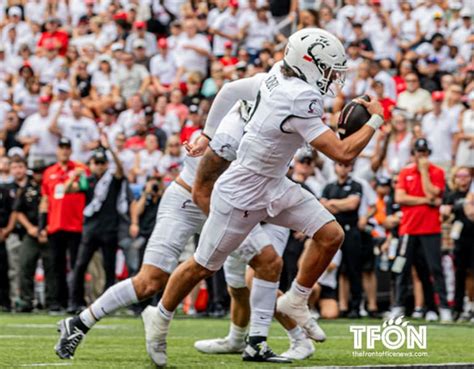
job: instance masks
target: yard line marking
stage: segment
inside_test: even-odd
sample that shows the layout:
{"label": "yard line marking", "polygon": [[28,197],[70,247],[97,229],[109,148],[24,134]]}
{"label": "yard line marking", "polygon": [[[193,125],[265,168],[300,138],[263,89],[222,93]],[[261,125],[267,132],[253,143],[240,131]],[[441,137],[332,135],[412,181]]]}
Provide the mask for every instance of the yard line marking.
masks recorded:
{"label": "yard line marking", "polygon": [[73,364],[71,363],[33,363],[31,364],[22,364],[18,366],[23,367],[36,367],[53,366],[70,366]]}
{"label": "yard line marking", "polygon": [[[55,324],[28,324],[24,323],[26,324],[7,324],[3,325],[6,327],[17,328],[34,328],[38,329],[43,328],[48,329],[55,328],[58,326]],[[93,327],[96,329],[111,330],[115,330],[119,328],[123,328],[126,326],[112,325],[100,325]]]}

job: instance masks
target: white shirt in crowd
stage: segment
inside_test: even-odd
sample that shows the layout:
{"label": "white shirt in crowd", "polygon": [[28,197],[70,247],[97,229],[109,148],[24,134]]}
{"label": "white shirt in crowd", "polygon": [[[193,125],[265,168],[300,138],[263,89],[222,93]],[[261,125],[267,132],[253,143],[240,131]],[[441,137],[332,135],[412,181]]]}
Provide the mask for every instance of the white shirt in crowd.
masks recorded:
{"label": "white shirt in crowd", "polygon": [[457,121],[451,121],[449,118],[449,114],[443,109],[440,115],[436,116],[434,112],[430,112],[425,115],[422,120],[421,126],[423,134],[425,135],[431,146],[432,152],[430,156],[431,161],[436,164],[449,163],[452,159],[452,147],[453,137],[455,133],[459,132]]}
{"label": "white shirt in crowd", "polygon": [[58,119],[58,124],[63,136],[71,140],[72,146],[72,160],[86,163],[90,158],[92,151],[86,148],[85,145],[99,140],[100,136],[98,128],[94,121],[92,119],[84,117],[77,119],[73,116]]}
{"label": "white shirt in crowd", "polygon": [[52,119],[51,115],[44,117],[42,117],[38,112],[29,116],[24,122],[18,134],[18,138],[30,138],[34,137],[39,138],[37,142],[32,144],[28,155],[36,157],[40,157],[44,156],[48,157],[55,156],[58,143],[58,136],[50,132],[49,129]]}
{"label": "white shirt in crowd", "polygon": [[201,34],[197,34],[191,38],[185,33],[183,33],[178,40],[176,51],[179,58],[176,59],[178,67],[184,67],[187,72],[200,72],[204,77],[207,73],[208,57],[200,54],[194,50],[186,48],[188,46],[194,46],[205,50],[211,53],[211,49],[209,41],[207,37]]}
{"label": "white shirt in crowd", "polygon": [[129,137],[133,135],[135,131],[135,125],[145,120],[145,115],[144,110],[139,111],[141,112],[136,113],[131,109],[127,109],[121,113],[118,117],[116,124],[118,124],[127,137]]}
{"label": "white shirt in crowd", "polygon": [[150,153],[147,149],[141,149],[137,154],[139,162],[139,169],[144,174],[137,176],[137,183],[141,184],[145,184],[148,176],[152,176],[155,171],[159,171],[159,163],[163,155],[161,151],[157,150]]}
{"label": "white shirt in crowd", "polygon": [[[239,13],[233,15],[229,9],[218,16],[211,26],[212,28],[229,35],[237,35],[239,32]],[[223,55],[225,51],[224,45],[226,41],[233,41],[219,35],[215,35],[213,43],[213,54],[219,56]],[[235,53],[236,46],[236,45],[232,46]]]}
{"label": "white shirt in crowd", "polygon": [[176,65],[176,59],[173,52],[169,51],[165,54],[167,55],[158,54],[152,57],[150,61],[150,74],[153,76],[158,78],[161,84],[165,85],[169,85],[175,80],[177,70]]}

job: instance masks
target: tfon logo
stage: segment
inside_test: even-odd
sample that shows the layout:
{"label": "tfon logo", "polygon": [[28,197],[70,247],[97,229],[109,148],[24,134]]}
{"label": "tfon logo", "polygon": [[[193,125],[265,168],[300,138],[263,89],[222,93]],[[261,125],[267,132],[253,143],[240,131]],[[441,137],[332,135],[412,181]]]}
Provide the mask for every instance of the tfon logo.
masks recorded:
{"label": "tfon logo", "polygon": [[404,316],[398,317],[384,321],[382,325],[366,325],[368,326],[358,325],[350,326],[349,329],[353,334],[353,346],[355,350],[366,349],[375,349],[375,343],[380,341],[386,349],[395,350],[402,348],[411,349],[427,349],[427,326],[414,326],[408,321],[403,321]]}

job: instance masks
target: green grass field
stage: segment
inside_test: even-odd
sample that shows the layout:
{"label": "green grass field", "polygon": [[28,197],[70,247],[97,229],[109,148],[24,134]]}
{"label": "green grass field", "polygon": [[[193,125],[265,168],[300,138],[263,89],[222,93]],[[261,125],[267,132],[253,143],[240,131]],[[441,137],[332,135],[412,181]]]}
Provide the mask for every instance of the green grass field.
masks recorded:
{"label": "green grass field", "polygon": [[[54,368],[64,366],[75,368],[128,368],[154,368],[147,356],[144,345],[143,327],[140,319],[127,317],[111,317],[98,324],[88,335],[77,351],[73,361],[60,361],[52,350],[57,338],[55,324],[59,318],[42,315],[0,314],[0,368]],[[354,323],[347,320],[339,320],[334,322],[322,321],[321,325],[325,330],[329,338],[325,343],[317,345],[315,355],[307,360],[295,363],[293,367],[305,367],[341,365],[414,364],[443,363],[474,363],[474,326],[467,324],[455,324],[448,326],[432,324],[427,327],[428,340],[427,357],[409,358],[356,358],[352,356],[353,346],[352,335],[349,331],[349,325]],[[282,368],[282,366],[243,363],[238,355],[204,355],[194,351],[193,342],[198,339],[210,338],[225,335],[228,328],[228,319],[176,319],[172,325],[168,344],[169,368]],[[284,332],[275,322],[271,330],[270,346],[278,353],[287,349],[288,341]],[[379,324],[374,320],[360,320],[355,324]]]}

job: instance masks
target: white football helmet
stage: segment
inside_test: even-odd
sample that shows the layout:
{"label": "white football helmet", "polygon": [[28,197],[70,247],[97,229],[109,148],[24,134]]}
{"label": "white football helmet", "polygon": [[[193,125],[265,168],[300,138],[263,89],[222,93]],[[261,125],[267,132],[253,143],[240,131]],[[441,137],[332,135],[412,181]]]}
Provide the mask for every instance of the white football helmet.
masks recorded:
{"label": "white football helmet", "polygon": [[339,39],[330,33],[320,28],[306,28],[292,34],[289,39],[285,50],[284,63],[296,73],[298,77],[310,84],[318,88],[322,95],[336,96],[330,87],[333,82],[341,87],[344,83],[347,69],[345,49]]}

